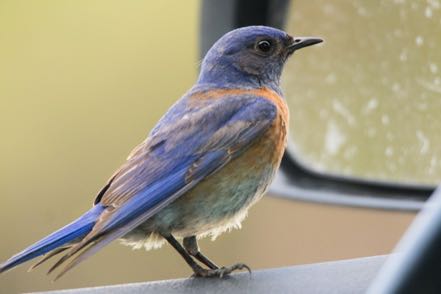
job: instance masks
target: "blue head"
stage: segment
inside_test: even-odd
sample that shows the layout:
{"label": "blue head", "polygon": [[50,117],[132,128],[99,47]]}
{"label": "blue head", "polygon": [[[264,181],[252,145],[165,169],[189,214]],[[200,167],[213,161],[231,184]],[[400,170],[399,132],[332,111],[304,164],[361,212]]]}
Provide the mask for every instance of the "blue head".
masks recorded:
{"label": "blue head", "polygon": [[217,41],[211,48],[206,55],[202,63],[198,84],[214,84],[220,87],[257,87],[266,86],[278,91],[280,77],[285,62],[296,50],[302,48],[322,42],[320,38],[293,38],[285,32],[274,28],[262,26],[250,26],[234,30],[226,34]]}

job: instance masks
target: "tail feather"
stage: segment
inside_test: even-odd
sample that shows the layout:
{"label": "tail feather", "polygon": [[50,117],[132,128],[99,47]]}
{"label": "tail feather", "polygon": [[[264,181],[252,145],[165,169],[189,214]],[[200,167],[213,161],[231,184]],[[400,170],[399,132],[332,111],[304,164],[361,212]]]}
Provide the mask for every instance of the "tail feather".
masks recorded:
{"label": "tail feather", "polygon": [[89,257],[94,254],[114,240],[120,238],[143,222],[150,216],[149,212],[140,218],[136,218],[125,225],[115,230],[96,236],[90,234],[78,243],[74,244],[70,247],[68,252],[53,265],[49,270],[48,275],[57,268],[59,267],[70,258],[73,257],[70,263],[66,265],[66,267],[60,271],[53,281],[57,280],[67,272],[80,263]]}
{"label": "tail feather", "polygon": [[55,249],[47,254],[44,255],[43,258],[36,263],[31,266],[28,270],[29,273],[31,271],[49,259],[63,252],[71,247],[69,244],[68,246],[64,247],[60,247],[56,249]]}
{"label": "tail feather", "polygon": [[[12,257],[2,264],[0,266],[0,273],[4,272],[27,261],[47,253],[53,250],[66,245],[67,244],[74,242],[78,239],[83,237],[91,231],[97,220],[104,209],[102,205],[98,204],[91,209],[76,220],[25,249],[21,252]],[[50,253],[49,257],[43,259],[43,261],[54,255]],[[60,251],[56,253],[62,252]]]}
{"label": "tail feather", "polygon": [[126,234],[126,232],[132,228],[125,226],[112,232],[105,234],[94,239],[85,240],[85,239],[71,247],[69,252],[65,255],[49,270],[48,274],[57,268],[72,256],[76,255],[67,266],[60,271],[53,281],[57,280],[67,272],[80,263],[97,252],[104,247],[114,240],[119,238]]}
{"label": "tail feather", "polygon": [[97,252],[109,243],[115,239],[111,238],[102,238],[104,239],[99,239],[93,242],[92,242],[86,246],[84,250],[83,250],[68,264],[59,272],[53,281],[55,282],[57,280],[61,277],[67,272],[83,261]]}

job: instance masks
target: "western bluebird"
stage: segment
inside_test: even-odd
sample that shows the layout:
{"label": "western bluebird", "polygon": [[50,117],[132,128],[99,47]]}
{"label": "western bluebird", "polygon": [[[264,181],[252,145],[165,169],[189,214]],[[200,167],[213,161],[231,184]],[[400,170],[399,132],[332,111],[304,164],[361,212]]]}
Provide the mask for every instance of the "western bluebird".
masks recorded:
{"label": "western bluebird", "polygon": [[[159,247],[166,241],[174,247],[194,271],[195,276],[205,277],[226,275],[235,270],[249,268],[242,263],[220,268],[199,251],[196,239],[207,235],[216,236],[232,228],[239,227],[249,208],[264,194],[280,164],[285,149],[288,123],[288,109],[281,92],[279,81],[283,66],[289,56],[298,49],[322,42],[319,38],[294,38],[280,30],[263,26],[249,26],[229,32],[215,43],[203,60],[199,77],[195,85],[168,110],[143,142],[132,151],[127,160],[114,174],[98,194],[91,209],[74,221],[15,255],[0,266],[0,272],[6,271],[24,262],[42,255],[46,255],[34,267],[64,251],[64,256],[53,265],[49,273],[71,258],[71,261],[57,274],[56,279],[115,239],[121,238],[128,245],[149,249]],[[182,244],[177,241],[175,237],[183,239]]]}

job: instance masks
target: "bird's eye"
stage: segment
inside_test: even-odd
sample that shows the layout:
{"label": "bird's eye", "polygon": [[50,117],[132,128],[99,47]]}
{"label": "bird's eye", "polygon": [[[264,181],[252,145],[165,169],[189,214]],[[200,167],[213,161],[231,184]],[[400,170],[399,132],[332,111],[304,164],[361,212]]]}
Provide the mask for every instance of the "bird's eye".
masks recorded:
{"label": "bird's eye", "polygon": [[256,49],[261,52],[266,54],[270,52],[272,49],[272,45],[270,41],[266,40],[262,40],[256,43]]}

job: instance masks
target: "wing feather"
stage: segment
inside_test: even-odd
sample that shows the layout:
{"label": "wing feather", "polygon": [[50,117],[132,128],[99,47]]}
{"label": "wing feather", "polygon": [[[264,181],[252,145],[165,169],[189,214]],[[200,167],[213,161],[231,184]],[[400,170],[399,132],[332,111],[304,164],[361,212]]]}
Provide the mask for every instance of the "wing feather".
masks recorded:
{"label": "wing feather", "polygon": [[247,95],[228,97],[214,100],[202,108],[193,108],[184,103],[186,110],[169,110],[182,113],[183,117],[173,124],[168,123],[157,126],[148,138],[132,152],[127,161],[114,175],[111,180],[96,200],[106,208],[92,230],[82,241],[71,247],[67,253],[51,270],[55,269],[72,256],[79,253],[58,277],[111,241],[124,235],[147,220],[161,209],[195,186],[199,182],[217,171],[250,146],[270,127],[277,113],[276,105],[264,98]]}

